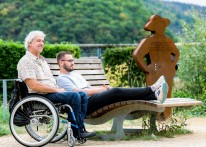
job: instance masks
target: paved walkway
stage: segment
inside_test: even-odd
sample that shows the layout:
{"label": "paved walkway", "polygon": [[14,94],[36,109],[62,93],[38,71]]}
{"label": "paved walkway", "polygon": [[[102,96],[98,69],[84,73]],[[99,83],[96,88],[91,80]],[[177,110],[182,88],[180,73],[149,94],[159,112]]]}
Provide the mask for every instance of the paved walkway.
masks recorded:
{"label": "paved walkway", "polygon": [[[149,147],[206,147],[206,117],[204,118],[192,118],[188,120],[188,129],[194,132],[192,133],[194,134],[183,135],[177,136],[173,138],[163,138],[157,141],[141,141],[143,140],[137,141],[95,141],[89,140],[84,144],[81,145],[77,144],[74,146],[93,147],[137,147],[135,146],[142,147],[144,146]],[[8,136],[0,137],[0,147],[23,147],[13,138],[14,137],[10,135]],[[64,143],[47,144],[46,147],[67,147],[67,142],[62,142]]]}

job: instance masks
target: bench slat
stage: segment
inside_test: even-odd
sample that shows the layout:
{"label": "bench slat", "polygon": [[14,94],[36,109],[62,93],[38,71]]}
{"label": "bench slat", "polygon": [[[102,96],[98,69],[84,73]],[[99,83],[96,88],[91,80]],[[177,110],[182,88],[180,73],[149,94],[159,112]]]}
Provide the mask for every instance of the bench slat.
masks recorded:
{"label": "bench slat", "polygon": [[[75,64],[74,69],[75,70],[89,70],[98,69],[102,69],[102,65],[100,64]],[[57,64],[50,64],[49,66],[51,70],[59,70],[59,65]]]}
{"label": "bench slat", "polygon": [[99,85],[109,85],[109,82],[106,80],[100,80],[96,81],[97,80],[93,81],[88,81],[88,82],[91,86],[96,85],[96,86]]}
{"label": "bench slat", "polygon": [[[82,75],[82,76],[87,75],[104,75],[104,73],[105,75],[104,70],[75,70],[75,72],[76,72]],[[59,73],[59,70],[52,70],[52,74],[55,76],[59,75],[60,71]]]}
{"label": "bench slat", "polygon": [[202,101],[194,100],[196,99],[186,98],[167,98],[165,102],[162,104],[157,101],[149,101],[149,102],[154,104],[152,105],[156,105],[158,107],[180,107],[180,106],[184,107],[198,105],[202,105]]}
{"label": "bench slat", "polygon": [[[78,59],[74,59],[74,62],[77,63],[102,63],[101,59],[95,58],[90,59],[92,58],[80,58]],[[46,58],[46,60],[50,65],[52,63],[57,64],[57,60],[54,58]]]}
{"label": "bench slat", "polygon": [[202,101],[194,100],[196,99],[186,98],[169,98],[165,101],[166,102],[162,104],[162,107],[178,107],[182,106],[186,107],[187,106],[202,105]]}
{"label": "bench slat", "polygon": [[84,75],[83,77],[87,80],[89,81],[90,80],[106,80],[106,76],[104,75]]}
{"label": "bench slat", "polygon": [[[86,76],[82,76],[88,81],[89,81],[96,80],[94,81],[102,80],[106,80],[106,76],[104,75],[84,75]],[[56,76],[53,77],[57,78],[57,74]]]}

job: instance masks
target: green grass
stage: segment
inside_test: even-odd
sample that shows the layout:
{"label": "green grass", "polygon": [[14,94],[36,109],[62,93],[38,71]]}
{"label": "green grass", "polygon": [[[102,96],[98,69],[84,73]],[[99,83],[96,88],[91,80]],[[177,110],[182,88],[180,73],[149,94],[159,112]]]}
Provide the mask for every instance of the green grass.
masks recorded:
{"label": "green grass", "polygon": [[10,134],[9,123],[9,112],[7,112],[5,116],[5,120],[4,121],[3,107],[4,106],[0,106],[0,136],[1,136],[5,135]]}

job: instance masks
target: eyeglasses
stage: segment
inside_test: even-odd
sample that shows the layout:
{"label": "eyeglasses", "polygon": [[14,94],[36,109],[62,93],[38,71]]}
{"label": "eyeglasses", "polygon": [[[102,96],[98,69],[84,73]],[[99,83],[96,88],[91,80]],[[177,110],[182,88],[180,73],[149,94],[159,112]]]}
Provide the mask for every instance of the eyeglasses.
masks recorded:
{"label": "eyeglasses", "polygon": [[60,60],[62,61],[73,62],[75,61],[72,59],[70,60]]}

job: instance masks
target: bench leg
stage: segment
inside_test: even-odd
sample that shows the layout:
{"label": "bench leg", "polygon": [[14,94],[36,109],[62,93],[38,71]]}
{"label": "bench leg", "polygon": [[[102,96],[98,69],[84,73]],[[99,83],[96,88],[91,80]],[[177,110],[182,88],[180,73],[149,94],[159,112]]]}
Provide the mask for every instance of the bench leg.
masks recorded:
{"label": "bench leg", "polygon": [[117,116],[119,117],[115,117],[113,120],[113,124],[111,130],[111,131],[116,132],[114,138],[117,139],[121,139],[126,137],[124,132],[123,129],[123,123],[125,119],[126,116]]}
{"label": "bench leg", "polygon": [[157,112],[151,112],[150,119],[150,132],[151,134],[154,133],[158,132],[156,124],[157,116]]}

